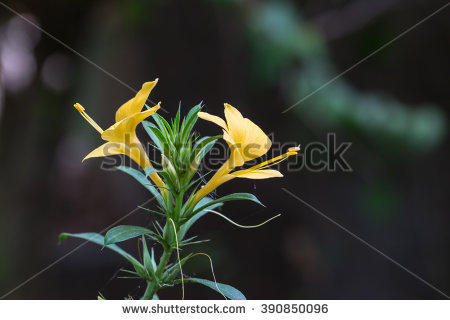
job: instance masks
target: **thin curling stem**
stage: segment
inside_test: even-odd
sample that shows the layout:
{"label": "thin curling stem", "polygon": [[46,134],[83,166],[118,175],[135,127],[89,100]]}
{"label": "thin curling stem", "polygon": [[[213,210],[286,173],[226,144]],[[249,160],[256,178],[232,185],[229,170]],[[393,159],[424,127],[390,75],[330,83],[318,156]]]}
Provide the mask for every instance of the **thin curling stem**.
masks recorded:
{"label": "thin curling stem", "polygon": [[207,210],[205,211],[211,212],[219,216],[236,226],[242,228],[246,228],[248,229],[253,228],[257,228],[263,225],[280,216],[282,215],[280,214],[276,215],[259,224],[255,225],[245,226],[246,225],[241,225],[235,222],[229,218],[222,214],[214,210]]}

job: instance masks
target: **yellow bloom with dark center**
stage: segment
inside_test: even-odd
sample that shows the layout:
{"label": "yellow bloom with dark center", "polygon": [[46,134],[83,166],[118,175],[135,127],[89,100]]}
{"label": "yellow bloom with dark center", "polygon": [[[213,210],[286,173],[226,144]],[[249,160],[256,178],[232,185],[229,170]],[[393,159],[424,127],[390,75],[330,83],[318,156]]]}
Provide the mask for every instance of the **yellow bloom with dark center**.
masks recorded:
{"label": "yellow bloom with dark center", "polygon": [[229,104],[225,104],[225,115],[226,121],[219,117],[203,112],[199,112],[198,116],[203,119],[214,123],[223,128],[223,138],[227,143],[230,148],[231,153],[229,158],[214,175],[203,188],[202,188],[194,195],[194,202],[198,201],[222,184],[234,178],[263,179],[283,176],[279,171],[267,168],[280,162],[292,155],[296,155],[300,148],[298,147],[290,148],[288,152],[284,154],[249,168],[232,172],[236,168],[241,166],[246,162],[257,158],[267,153],[271,146],[271,142],[267,135],[255,124],[251,120],[244,118],[240,112]]}
{"label": "yellow bloom with dark center", "polygon": [[[160,107],[160,103],[153,107],[145,111],[141,111],[151,91],[157,83],[158,79],[154,81],[144,83],[141,89],[136,96],[128,101],[119,108],[116,113],[116,123],[104,130],[90,117],[86,114],[84,106],[83,108],[78,102],[74,106],[86,120],[90,124],[101,134],[101,138],[107,142],[94,150],[85,157],[83,161],[89,158],[123,154],[127,155],[144,169],[147,167],[152,167],[151,163],[146,153],[135,132],[136,128],[142,121],[156,112]],[[156,172],[149,176],[157,186],[164,186],[164,183]]]}

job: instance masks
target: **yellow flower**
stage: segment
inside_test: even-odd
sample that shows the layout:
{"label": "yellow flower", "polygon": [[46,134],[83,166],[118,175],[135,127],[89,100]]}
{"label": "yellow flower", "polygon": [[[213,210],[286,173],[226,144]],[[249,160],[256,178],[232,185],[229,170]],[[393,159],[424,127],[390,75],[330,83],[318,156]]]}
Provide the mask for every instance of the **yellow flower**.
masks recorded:
{"label": "yellow flower", "polygon": [[278,170],[265,169],[282,161],[291,155],[296,155],[300,148],[296,147],[290,148],[288,152],[284,154],[254,166],[250,168],[231,172],[235,168],[241,166],[246,162],[264,155],[271,148],[271,142],[267,135],[255,124],[248,119],[243,117],[241,113],[235,108],[228,104],[225,104],[225,113],[226,123],[222,118],[203,112],[199,112],[198,115],[202,119],[213,122],[223,128],[223,138],[227,143],[231,150],[230,157],[213,176],[204,187],[197,192],[194,197],[194,204],[222,184],[232,179],[236,178],[263,179],[283,176]]}
{"label": "yellow flower", "polygon": [[255,124],[248,119],[243,117],[241,113],[237,109],[226,103],[225,104],[225,114],[226,122],[219,117],[203,112],[199,112],[198,116],[203,119],[213,122],[223,128],[223,138],[230,147],[231,153],[229,161],[229,165],[234,168],[235,167],[242,166],[244,162],[252,160],[265,154],[271,148],[271,142],[267,135]]}
{"label": "yellow flower", "polygon": [[[94,150],[86,156],[83,160],[94,157],[101,157],[120,154],[124,154],[128,156],[137,163],[144,169],[147,167],[152,167],[151,163],[146,153],[135,132],[137,125],[145,119],[155,113],[160,107],[160,103],[152,108],[144,111],[141,111],[151,91],[155,86],[159,79],[154,81],[144,83],[140,91],[131,99],[120,107],[116,113],[116,123],[111,126],[105,131],[91,118],[86,113],[84,108],[78,102],[74,106],[86,120],[90,124],[100,133],[103,140],[107,142]],[[149,176],[157,186],[164,186],[164,183],[156,172]]]}

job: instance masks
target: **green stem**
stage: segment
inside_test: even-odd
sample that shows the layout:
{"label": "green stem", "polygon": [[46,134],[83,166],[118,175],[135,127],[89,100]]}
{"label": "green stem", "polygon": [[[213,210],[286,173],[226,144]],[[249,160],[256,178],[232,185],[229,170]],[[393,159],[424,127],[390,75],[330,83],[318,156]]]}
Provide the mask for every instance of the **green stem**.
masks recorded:
{"label": "green stem", "polygon": [[164,249],[163,255],[161,256],[159,264],[155,273],[156,277],[159,278],[160,278],[167,264],[168,263],[173,250],[171,247],[169,247],[165,246]]}
{"label": "green stem", "polygon": [[[147,287],[145,292],[141,299],[144,300],[151,300],[160,288],[159,282],[169,261],[172,253],[173,253],[172,240],[165,239],[166,243],[163,246],[163,253],[160,259],[159,263],[155,272],[155,279],[147,282]],[[182,192],[176,196],[175,201],[175,214],[176,219],[179,219],[181,212],[182,205],[184,193]],[[169,229],[173,229],[173,225],[169,225]],[[166,229],[169,222],[166,222]],[[176,232],[175,230],[172,232]]]}
{"label": "green stem", "polygon": [[147,282],[147,287],[145,292],[141,299],[142,300],[152,300],[157,290],[157,285],[155,281],[151,281]]}
{"label": "green stem", "polygon": [[163,253],[161,257],[155,273],[155,279],[151,279],[153,280],[147,282],[147,287],[145,292],[141,299],[142,300],[151,300],[159,289],[160,289],[159,283],[158,282],[162,275],[164,271],[164,270],[168,263],[170,258],[173,251],[173,248],[170,246],[164,245],[163,248],[164,249]]}
{"label": "green stem", "polygon": [[152,280],[147,282],[147,287],[145,292],[141,299],[142,300],[152,300],[157,291],[161,288],[160,287],[157,281],[160,279],[169,260],[173,250],[172,248],[165,246],[164,245],[164,250],[163,254],[160,259],[157,269],[155,273],[155,279]]}

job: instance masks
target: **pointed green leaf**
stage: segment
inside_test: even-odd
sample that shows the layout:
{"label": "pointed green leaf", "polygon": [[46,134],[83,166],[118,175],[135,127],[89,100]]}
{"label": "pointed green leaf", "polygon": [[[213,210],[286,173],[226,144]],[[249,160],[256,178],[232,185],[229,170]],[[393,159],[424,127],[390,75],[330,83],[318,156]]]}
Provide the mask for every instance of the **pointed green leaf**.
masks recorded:
{"label": "pointed green leaf", "polygon": [[141,277],[145,277],[145,270],[138,260],[116,245],[114,244],[104,246],[104,238],[101,234],[95,233],[79,233],[75,234],[69,233],[61,233],[59,236],[59,242],[61,242],[67,238],[72,237],[86,240],[99,245],[103,247],[103,246],[119,254],[130,262],[131,262],[134,267],[136,271]]}
{"label": "pointed green leaf", "polygon": [[193,107],[188,113],[186,117],[186,121],[190,121],[193,117],[195,117],[202,107],[202,102],[200,102],[200,103]]}
{"label": "pointed green leaf", "polygon": [[164,202],[160,193],[157,189],[143,173],[133,168],[125,166],[117,166],[116,169],[126,173],[133,177],[135,179],[139,182],[148,190],[149,190],[156,199],[160,205],[164,207]]}
{"label": "pointed green leaf", "polygon": [[215,136],[206,136],[199,139],[195,142],[193,149],[197,151],[198,154],[198,150],[199,150],[207,144],[212,141],[217,139],[222,138],[222,135],[217,135]]}
{"label": "pointed green leaf", "polygon": [[[199,219],[207,213],[209,212],[205,210],[203,210],[198,212],[194,215],[186,222],[181,226],[178,235],[179,239],[183,239],[186,234],[192,225]],[[208,205],[214,200],[208,197],[205,197],[199,201],[194,209],[194,211],[198,208],[204,207],[208,208],[212,210],[216,208],[221,205],[222,205],[222,203],[218,203],[212,204],[209,206]]]}
{"label": "pointed green leaf", "polygon": [[202,108],[201,103],[191,109],[183,122],[182,127],[180,134],[182,140],[187,140],[188,137],[190,133],[198,118],[197,114],[201,109]]}
{"label": "pointed green leaf", "polygon": [[[160,138],[161,137],[162,137],[161,133],[155,124],[152,123],[148,121],[143,121],[142,123],[144,127],[144,128],[151,139],[155,144],[160,151],[162,152],[164,151],[162,142]],[[158,135],[154,133],[156,132],[153,131],[158,131],[159,133]]]}
{"label": "pointed green leaf", "polygon": [[180,121],[181,113],[181,105],[179,105],[178,111],[177,111],[175,119],[173,123],[173,130],[177,135],[179,132]]}
{"label": "pointed green leaf", "polygon": [[221,293],[228,298],[232,300],[246,300],[246,297],[237,289],[229,285],[218,283],[211,281],[203,279],[195,278],[188,278],[184,280],[187,282],[192,282],[201,284],[210,288],[220,293]]}
{"label": "pointed green leaf", "polygon": [[168,265],[164,273],[164,281],[167,281],[172,282],[175,277],[179,274],[180,270],[179,265],[184,266],[184,265],[193,255],[193,253],[189,253],[188,255],[183,258],[177,263],[174,264],[170,266]]}
{"label": "pointed green leaf", "polygon": [[151,259],[152,267],[155,271],[157,269],[156,258],[155,260],[155,255],[153,247],[151,249]]}
{"label": "pointed green leaf", "polygon": [[195,160],[199,162],[201,161],[203,157],[207,154],[214,144],[215,144],[216,140],[222,137],[222,135],[216,135],[218,136],[209,137],[205,137],[198,140],[194,146],[194,151],[192,155],[191,161]]}
{"label": "pointed green leaf", "polygon": [[147,167],[143,170],[145,171],[145,176],[146,178],[151,175],[151,174],[160,172],[160,170],[158,170],[152,167]]}
{"label": "pointed green leaf", "polygon": [[121,225],[111,229],[105,234],[104,241],[104,246],[108,245],[134,238],[146,234],[153,234],[153,232],[146,228],[138,226]]}
{"label": "pointed green leaf", "polygon": [[216,141],[217,140],[213,140],[202,147],[196,154],[196,160],[199,164],[201,161],[205,156],[211,149],[214,145]]}
{"label": "pointed green leaf", "polygon": [[142,236],[143,250],[143,260],[145,269],[148,271],[152,279],[155,279],[155,271],[156,273],[155,262],[151,260],[153,258],[150,254],[147,245],[146,240],[144,236]]}
{"label": "pointed green leaf", "polygon": [[161,116],[158,114],[156,113],[152,115],[152,117],[156,123],[163,134],[167,137],[171,137],[173,134],[171,127],[167,121]]}
{"label": "pointed green leaf", "polygon": [[252,194],[248,193],[234,193],[211,201],[199,207],[197,205],[195,210],[194,208],[194,210],[193,215],[203,210],[207,209],[213,205],[218,203],[237,200],[247,200],[255,202],[263,206],[264,206],[257,198],[257,197]]}

